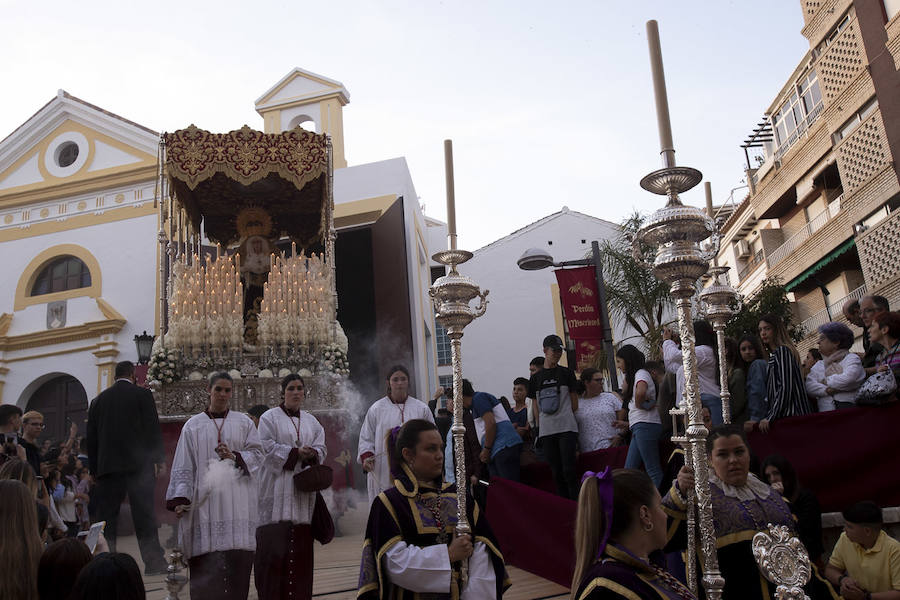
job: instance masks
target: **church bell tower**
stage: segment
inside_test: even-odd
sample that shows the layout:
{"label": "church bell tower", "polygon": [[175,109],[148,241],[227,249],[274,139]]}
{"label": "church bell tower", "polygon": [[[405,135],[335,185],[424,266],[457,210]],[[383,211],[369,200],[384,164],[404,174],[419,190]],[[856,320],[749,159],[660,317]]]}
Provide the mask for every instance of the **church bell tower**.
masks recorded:
{"label": "church bell tower", "polygon": [[326,133],[331,136],[334,154],[334,169],[342,168],[347,166],[344,150],[342,107],[349,103],[349,94],[341,82],[298,68],[294,68],[255,102],[256,111],[264,118],[264,132],[269,133],[279,133],[301,126],[319,133]]}

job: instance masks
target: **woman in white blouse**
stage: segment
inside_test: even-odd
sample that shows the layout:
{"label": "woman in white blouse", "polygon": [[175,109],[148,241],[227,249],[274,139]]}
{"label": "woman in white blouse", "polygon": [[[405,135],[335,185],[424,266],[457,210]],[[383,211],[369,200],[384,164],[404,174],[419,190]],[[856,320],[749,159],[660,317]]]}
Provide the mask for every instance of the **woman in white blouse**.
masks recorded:
{"label": "woman in white blouse", "polygon": [[[720,395],[718,353],[716,336],[710,324],[706,321],[698,320],[693,323],[695,334],[695,351],[697,363],[697,369],[702,405],[710,409],[713,425],[723,424],[723,414]],[[679,407],[682,403],[684,382],[683,354],[675,333],[667,327],[663,330],[663,353],[666,370],[676,375],[676,397]]]}
{"label": "woman in white blouse", "polygon": [[581,372],[581,380],[585,388],[585,394],[579,399],[578,410],[575,414],[579,430],[579,447],[581,452],[589,452],[617,445],[621,442],[620,430],[614,426],[615,421],[624,421],[626,416],[621,399],[617,394],[603,391],[603,375],[598,369],[588,368]]}
{"label": "woman in white blouse", "polygon": [[817,400],[819,412],[824,412],[854,406],[856,393],[866,377],[860,358],[857,354],[849,352],[854,340],[854,334],[846,325],[836,322],[829,322],[818,328],[820,334],[818,344],[823,359],[814,364],[806,378],[805,383],[807,394]]}

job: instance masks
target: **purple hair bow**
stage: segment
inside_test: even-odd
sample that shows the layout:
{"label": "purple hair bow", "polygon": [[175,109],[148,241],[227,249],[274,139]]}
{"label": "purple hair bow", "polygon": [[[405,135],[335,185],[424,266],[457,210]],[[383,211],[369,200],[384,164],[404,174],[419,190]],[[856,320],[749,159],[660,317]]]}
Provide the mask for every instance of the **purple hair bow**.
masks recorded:
{"label": "purple hair bow", "polygon": [[581,480],[582,484],[586,479],[593,477],[596,478],[601,509],[605,512],[605,525],[599,545],[597,558],[599,560],[602,556],[609,538],[609,533],[611,529],[613,516],[613,503],[614,499],[612,471],[608,465],[602,472],[598,473],[591,471],[586,471],[583,475]]}

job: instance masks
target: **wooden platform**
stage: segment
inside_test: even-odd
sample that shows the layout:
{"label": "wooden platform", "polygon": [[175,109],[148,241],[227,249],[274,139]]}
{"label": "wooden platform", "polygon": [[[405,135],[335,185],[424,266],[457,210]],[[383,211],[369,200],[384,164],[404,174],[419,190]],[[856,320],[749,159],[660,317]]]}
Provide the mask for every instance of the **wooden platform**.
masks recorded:
{"label": "wooden platform", "polygon": [[[364,510],[355,510],[343,516],[336,525],[342,534],[324,547],[315,542],[315,564],[313,597],[319,600],[350,600],[356,598],[360,556],[366,516]],[[513,584],[504,595],[504,600],[568,600],[568,589],[514,567],[507,567]],[[167,594],[163,576],[144,577],[148,600],[164,600]],[[131,554],[142,565],[134,536],[120,538],[119,550]],[[160,530],[161,541],[171,532],[167,526]],[[250,600],[256,600],[257,596],[251,580]],[[186,587],[179,596],[185,600],[190,598]]]}

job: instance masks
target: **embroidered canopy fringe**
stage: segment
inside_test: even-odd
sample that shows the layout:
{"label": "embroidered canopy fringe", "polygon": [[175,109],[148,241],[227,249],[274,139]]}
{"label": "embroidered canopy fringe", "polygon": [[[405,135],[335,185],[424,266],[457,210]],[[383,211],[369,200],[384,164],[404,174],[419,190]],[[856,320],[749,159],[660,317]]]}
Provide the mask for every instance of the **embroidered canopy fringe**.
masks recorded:
{"label": "embroidered canopy fringe", "polygon": [[276,134],[265,133],[246,127],[223,134],[215,134],[192,125],[185,129],[165,134],[167,172],[170,177],[185,182],[190,190],[194,190],[199,183],[220,172],[243,185],[249,185],[273,173],[292,183],[298,190],[327,170],[327,137],[300,128]]}
{"label": "embroidered canopy fringe", "polygon": [[242,208],[263,206],[270,217],[273,233],[289,236],[304,248],[323,242],[327,227],[330,198],[327,190],[329,143],[328,136],[298,128],[280,133],[264,133],[247,127],[221,134],[213,133],[193,126],[162,135],[161,169],[179,206],[183,207],[194,232],[199,230],[201,219],[210,240],[226,245],[236,242],[240,237],[234,217]]}

